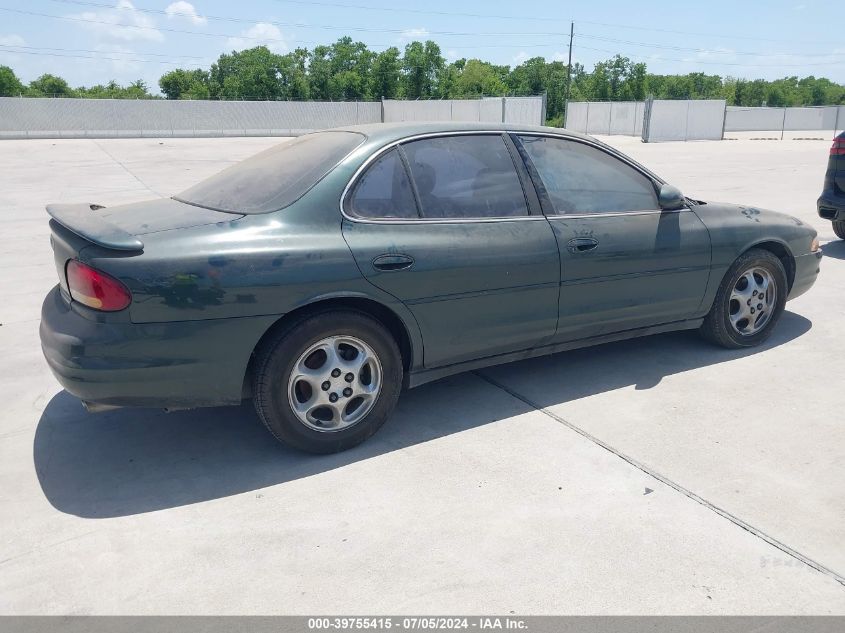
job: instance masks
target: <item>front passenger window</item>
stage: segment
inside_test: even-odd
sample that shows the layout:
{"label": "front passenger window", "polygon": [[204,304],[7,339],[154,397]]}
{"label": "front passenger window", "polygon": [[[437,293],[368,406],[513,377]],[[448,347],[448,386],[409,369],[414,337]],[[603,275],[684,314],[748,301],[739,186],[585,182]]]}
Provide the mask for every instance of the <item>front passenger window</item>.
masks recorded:
{"label": "front passenger window", "polygon": [[608,212],[623,212],[659,209],[654,186],[650,179],[612,155],[583,143],[558,138],[534,136],[519,136],[525,152],[536,170],[555,214],[586,214]]}

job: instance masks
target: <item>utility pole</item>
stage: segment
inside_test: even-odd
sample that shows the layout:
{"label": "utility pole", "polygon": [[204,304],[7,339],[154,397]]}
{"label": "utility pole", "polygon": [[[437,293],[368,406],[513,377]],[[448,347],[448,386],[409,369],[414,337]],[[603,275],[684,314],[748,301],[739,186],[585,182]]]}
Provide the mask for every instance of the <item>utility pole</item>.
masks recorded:
{"label": "utility pole", "polygon": [[571,24],[569,45],[567,79],[565,95],[565,114],[568,118],[568,105],[570,97],[571,85],[572,59],[572,51],[574,32],[574,20]]}

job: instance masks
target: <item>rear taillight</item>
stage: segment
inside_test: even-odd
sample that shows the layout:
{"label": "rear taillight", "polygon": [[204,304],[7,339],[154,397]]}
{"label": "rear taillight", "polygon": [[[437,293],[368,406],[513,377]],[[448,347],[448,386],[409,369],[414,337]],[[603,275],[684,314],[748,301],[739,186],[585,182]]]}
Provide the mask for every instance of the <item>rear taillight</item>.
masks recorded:
{"label": "rear taillight", "polygon": [[90,308],[103,311],[118,311],[127,307],[131,300],[131,295],[128,289],[118,280],[106,274],[76,260],[71,260],[67,262],[66,273],[68,287],[72,299]]}
{"label": "rear taillight", "polygon": [[830,150],[830,155],[845,155],[845,138],[835,138]]}

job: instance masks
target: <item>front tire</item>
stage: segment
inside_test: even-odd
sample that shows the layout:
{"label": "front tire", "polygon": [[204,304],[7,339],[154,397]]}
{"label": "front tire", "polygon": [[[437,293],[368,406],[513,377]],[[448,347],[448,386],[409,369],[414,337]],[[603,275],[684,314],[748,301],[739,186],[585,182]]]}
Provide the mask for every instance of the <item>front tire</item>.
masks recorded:
{"label": "front tire", "polygon": [[262,422],[278,440],[303,451],[322,454],[338,452],[353,447],[373,435],[386,421],[398,399],[403,379],[402,360],[396,341],[381,323],[365,314],[354,311],[329,311],[310,316],[281,332],[259,350],[253,384],[254,404]]}
{"label": "front tire", "polygon": [[845,240],[845,220],[834,220],[832,224],[834,232],[839,238]]}
{"label": "front tire", "polygon": [[700,329],[702,335],[708,340],[718,345],[732,349],[752,347],[760,344],[769,338],[784,310],[788,289],[787,277],[781,260],[769,251],[761,249],[751,249],[736,260],[725,276],[718,290],[712,307]]}

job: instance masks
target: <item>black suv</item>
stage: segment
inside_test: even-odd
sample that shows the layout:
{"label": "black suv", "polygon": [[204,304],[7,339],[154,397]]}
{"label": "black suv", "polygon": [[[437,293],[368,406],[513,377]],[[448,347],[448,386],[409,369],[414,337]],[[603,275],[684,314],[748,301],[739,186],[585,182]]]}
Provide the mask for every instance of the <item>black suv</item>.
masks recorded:
{"label": "black suv", "polygon": [[832,221],[834,232],[840,239],[845,239],[845,131],[834,139],[830,152],[828,167],[825,175],[824,186],[822,194],[818,201],[818,212],[821,217]]}

